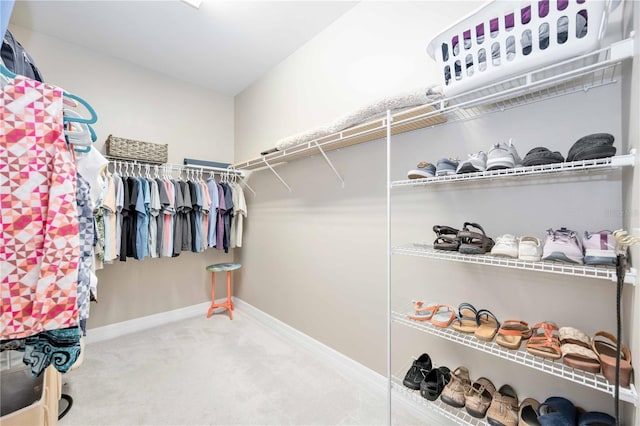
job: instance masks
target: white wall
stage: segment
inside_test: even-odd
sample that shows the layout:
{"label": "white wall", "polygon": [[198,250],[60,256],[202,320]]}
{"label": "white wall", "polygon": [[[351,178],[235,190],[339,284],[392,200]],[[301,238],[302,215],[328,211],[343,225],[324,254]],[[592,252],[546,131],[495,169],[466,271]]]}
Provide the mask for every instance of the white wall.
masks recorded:
{"label": "white wall", "polygon": [[[152,72],[135,65],[11,24],[10,30],[32,56],[47,82],[58,86],[87,100],[98,113],[98,122],[93,126],[99,138],[94,147],[103,151],[103,144],[109,134],[150,142],[169,144],[169,162],[181,164],[184,157],[227,162],[233,162],[234,114],[234,102],[233,98]],[[98,303],[91,306],[91,316],[88,323],[89,328],[105,325],[205,302],[210,296],[210,276],[205,270],[206,265],[232,259],[233,253],[225,255],[214,249],[201,254],[183,253],[178,258],[162,259],[129,260],[108,265],[98,272]],[[222,290],[217,296],[222,297],[226,293]]]}
{"label": "white wall", "polygon": [[[386,248],[385,146],[382,140],[343,149],[329,154],[347,184],[343,190],[320,156],[294,161],[276,169],[293,188],[290,194],[269,171],[255,172],[250,181],[258,196],[249,198],[249,218],[237,296],[375,370],[386,373]],[[273,147],[277,139],[320,125],[380,96],[439,82],[435,65],[424,51],[431,36],[460,16],[477,7],[477,3],[449,2],[362,2],[236,98],[236,161],[257,156],[262,149]],[[453,186],[392,192],[392,235],[394,243],[433,240],[432,225],[445,224],[460,228],[465,221],[479,222],[493,238],[505,232],[543,237],[546,229],[567,226],[579,232],[622,227],[622,181],[619,171],[574,178],[548,178],[488,185]],[[524,319],[532,325],[545,320],[578,327],[590,335],[601,329],[615,331],[614,311],[615,287],[609,282],[394,256],[392,260],[392,308],[401,312],[410,311],[412,298],[456,305],[464,301],[491,310],[501,319]],[[582,135],[598,132],[613,133],[618,149],[622,149],[620,86],[610,86],[469,121],[393,137],[392,148],[392,179],[402,179],[417,163],[489,149],[491,144],[513,138],[521,155],[539,145],[566,153],[571,145]],[[530,396],[543,400],[550,395],[563,395],[584,408],[612,412],[612,399],[605,394],[399,326],[393,326],[393,371],[403,375],[410,357],[427,351],[437,364],[469,366],[473,380],[483,375],[492,379],[497,386],[510,382],[522,398]]]}

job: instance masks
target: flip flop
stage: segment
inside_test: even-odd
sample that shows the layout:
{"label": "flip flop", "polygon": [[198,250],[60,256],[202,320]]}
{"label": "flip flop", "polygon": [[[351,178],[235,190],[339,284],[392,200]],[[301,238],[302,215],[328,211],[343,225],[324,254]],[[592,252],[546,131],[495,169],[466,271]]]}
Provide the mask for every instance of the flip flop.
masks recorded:
{"label": "flip flop", "polygon": [[451,324],[451,328],[457,331],[464,333],[474,333],[477,329],[479,324],[477,322],[477,314],[478,312],[474,306],[468,303],[460,303],[458,310],[458,314]]}
{"label": "flip flop", "polygon": [[454,308],[449,305],[438,305],[436,312],[431,319],[431,323],[435,326],[442,328],[446,328],[450,325],[453,320],[455,316]]}
{"label": "flip flop", "polygon": [[439,305],[434,302],[430,302],[414,301],[414,311],[406,314],[409,319],[419,321],[430,321]]}
{"label": "flip flop", "polygon": [[508,349],[516,350],[520,347],[522,340],[529,338],[531,335],[531,330],[529,327],[527,322],[519,320],[505,320],[499,330],[496,339],[496,343]]}
{"label": "flip flop", "polygon": [[476,338],[486,341],[492,341],[498,331],[500,327],[500,323],[495,315],[488,310],[482,309],[477,313],[476,320],[479,326],[474,332]]}

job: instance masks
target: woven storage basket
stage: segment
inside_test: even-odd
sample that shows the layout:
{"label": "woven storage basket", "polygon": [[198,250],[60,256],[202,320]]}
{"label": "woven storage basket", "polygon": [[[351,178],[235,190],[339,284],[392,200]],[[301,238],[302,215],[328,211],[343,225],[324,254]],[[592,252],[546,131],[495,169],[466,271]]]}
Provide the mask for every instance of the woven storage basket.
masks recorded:
{"label": "woven storage basket", "polygon": [[497,1],[493,0],[439,34],[428,45],[428,54],[437,61],[443,81],[443,89],[446,96],[454,96],[536,68],[558,63],[567,59],[585,54],[597,49],[604,34],[611,0],[525,0]]}
{"label": "woven storage basket", "polygon": [[168,159],[168,144],[158,144],[117,137],[110,134],[106,141],[106,152],[107,156],[124,159],[137,160],[152,163],[166,163]]}

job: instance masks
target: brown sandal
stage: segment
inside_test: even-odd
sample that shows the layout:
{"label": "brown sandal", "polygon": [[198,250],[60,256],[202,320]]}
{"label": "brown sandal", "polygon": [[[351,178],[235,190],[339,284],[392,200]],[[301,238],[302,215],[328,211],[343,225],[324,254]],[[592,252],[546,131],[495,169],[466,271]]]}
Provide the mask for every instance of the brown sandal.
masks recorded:
{"label": "brown sandal", "polygon": [[[615,384],[616,356],[616,345],[617,341],[616,337],[609,333],[604,331],[599,331],[594,336],[592,343],[592,350],[598,355],[602,368],[602,372],[605,377],[611,384]],[[619,378],[620,380],[620,386],[627,388],[630,386],[630,381],[632,369],[631,360],[631,353],[628,347],[624,343],[621,347],[620,372]],[[600,336],[609,340],[610,342],[595,339]]]}
{"label": "brown sandal", "polygon": [[[552,322],[537,323],[532,329],[535,330],[535,334],[529,340],[526,345],[526,348],[529,353],[542,357],[556,360],[561,358],[562,356],[560,341],[558,337],[558,327]],[[542,332],[538,331],[542,328]]]}
{"label": "brown sandal", "polygon": [[[491,238],[486,236],[484,229],[476,223],[465,222],[462,229],[457,235],[460,244],[458,251],[463,254],[484,254],[490,252],[495,243]],[[469,227],[475,228],[481,231],[481,233],[470,231]]]}
{"label": "brown sandal", "polygon": [[457,237],[459,230],[448,226],[438,225],[434,225],[432,229],[435,233],[437,237],[433,245],[434,249],[452,251],[457,251],[460,244],[460,242]]}

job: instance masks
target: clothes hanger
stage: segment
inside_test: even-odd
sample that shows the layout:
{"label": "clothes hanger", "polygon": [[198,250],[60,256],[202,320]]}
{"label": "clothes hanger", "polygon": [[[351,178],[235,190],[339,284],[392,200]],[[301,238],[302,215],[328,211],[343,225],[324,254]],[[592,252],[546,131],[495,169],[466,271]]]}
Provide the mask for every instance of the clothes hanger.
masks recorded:
{"label": "clothes hanger", "polygon": [[[89,152],[91,149],[91,144],[97,140],[97,136],[92,127],[87,124],[82,123],[78,123],[80,130],[73,130],[75,126],[68,123],[67,126],[72,128],[65,129],[65,134],[70,144],[73,144],[75,152]],[[69,115],[73,117],[81,117],[77,112],[65,108],[63,111],[65,115]]]}
{"label": "clothes hanger", "polygon": [[[97,120],[97,115],[95,111],[88,102],[76,95],[67,92],[63,90],[63,95],[68,98],[78,102],[84,106],[88,110],[91,115],[90,119],[80,118],[75,118],[77,117],[69,118],[65,117],[64,120],[66,122],[75,122],[87,124],[94,124]],[[15,79],[17,75],[8,69],[4,64],[0,62],[0,74],[11,79]]]}

